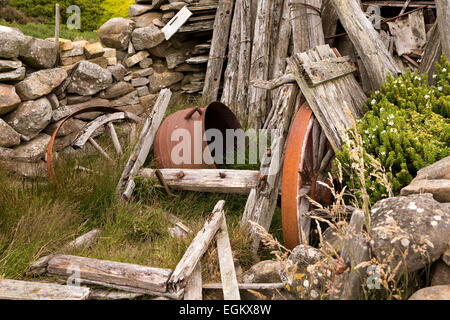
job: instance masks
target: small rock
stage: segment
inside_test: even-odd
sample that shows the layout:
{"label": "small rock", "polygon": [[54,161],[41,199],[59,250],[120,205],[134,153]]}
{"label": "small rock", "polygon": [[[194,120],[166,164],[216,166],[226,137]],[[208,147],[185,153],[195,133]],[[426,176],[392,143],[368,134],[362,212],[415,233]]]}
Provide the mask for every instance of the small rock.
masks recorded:
{"label": "small rock", "polygon": [[438,260],[433,264],[431,272],[431,284],[432,286],[443,285],[450,285],[450,266],[449,266],[444,262],[442,260]]}
{"label": "small rock", "polygon": [[410,184],[406,187],[402,189],[400,195],[403,196],[407,196],[412,194],[416,194],[429,193],[433,194],[434,199],[440,202],[450,202],[450,179],[435,179],[431,180],[423,179],[415,180]]}
{"label": "small rock", "polygon": [[447,244],[447,248],[446,250],[443,254],[442,256],[442,260],[449,266],[450,266],[450,241],[448,245]]}
{"label": "small rock", "polygon": [[165,72],[163,73],[156,73],[149,77],[149,89],[151,93],[155,93],[160,91],[161,89],[166,88],[182,80],[184,76],[183,73],[173,72]]}
{"label": "small rock", "polygon": [[130,17],[134,17],[139,16],[153,9],[153,5],[149,4],[131,4],[129,8],[129,15]]}
{"label": "small rock", "polygon": [[22,67],[22,62],[18,60],[17,61],[13,60],[4,60],[0,59],[0,70],[1,72],[14,70],[19,68]]}
{"label": "small rock", "polygon": [[[86,123],[80,120],[72,118],[71,118],[66,121],[62,125],[59,129],[57,134],[56,137],[60,137],[68,135],[72,133],[73,132],[78,132],[84,127]],[[52,123],[45,128],[45,132],[51,136],[63,120],[59,121],[54,123]]]}
{"label": "small rock", "polygon": [[450,285],[442,285],[438,286],[435,286],[424,288],[414,293],[409,299],[410,300],[450,300]]}
{"label": "small rock", "polygon": [[0,81],[4,82],[9,81],[20,81],[24,79],[25,77],[26,72],[26,68],[25,67],[21,67],[12,71],[5,72],[1,72],[0,75]]}
{"label": "small rock", "polygon": [[25,162],[36,162],[43,158],[47,150],[48,144],[50,140],[50,136],[46,134],[40,134],[28,142],[24,143],[19,146],[14,148],[14,159]]}
{"label": "small rock", "polygon": [[81,103],[88,101],[92,98],[92,96],[88,96],[72,95],[68,95],[66,98],[66,105],[71,105]]}
{"label": "small rock", "polygon": [[[146,27],[154,25],[157,26],[152,22],[157,19],[159,20],[162,16],[162,13],[153,11],[151,12],[147,12],[141,15],[131,17],[131,19],[135,22],[136,26],[136,28],[139,28]],[[160,27],[164,27],[164,23],[163,25]]]}
{"label": "small rock", "polygon": [[17,29],[4,26],[0,25],[0,58],[4,58],[9,59],[18,57],[20,49],[25,43],[26,39],[22,32]]}
{"label": "small rock", "polygon": [[60,59],[62,67],[63,66],[67,67],[72,68],[74,64],[83,60],[84,58],[84,56],[80,55],[82,56],[76,56],[63,58],[62,56]]}
{"label": "small rock", "polygon": [[93,43],[89,43],[84,46],[84,53],[87,59],[91,59],[103,56],[104,52],[104,50],[102,44],[99,42],[95,42]]}
{"label": "small rock", "polygon": [[134,21],[118,17],[116,17],[109,20],[99,28],[98,34],[101,41],[104,46],[113,48],[121,50],[126,50],[130,41],[132,32],[135,26]]}
{"label": "small rock", "polygon": [[107,99],[111,99],[119,97],[131,92],[134,90],[133,86],[129,83],[127,82],[122,81],[115,83],[104,91],[99,94],[99,97],[102,98]]}
{"label": "small rock", "polygon": [[23,62],[28,65],[36,69],[48,69],[54,67],[56,63],[56,57],[57,49],[54,42],[36,38],[32,38],[20,49],[20,56]]}
{"label": "small rock", "polygon": [[132,73],[132,78],[136,78],[145,77],[149,76],[153,74],[153,69],[151,68],[147,68],[145,69],[139,70]]}
{"label": "small rock", "polygon": [[149,82],[149,80],[147,78],[143,77],[139,78],[136,78],[132,79],[131,83],[133,87],[138,87],[147,85]]}
{"label": "small rock", "polygon": [[52,69],[47,69],[38,71],[33,73],[28,77],[24,80],[18,83],[16,87],[17,92],[22,99],[23,100],[29,100],[36,99],[44,95],[48,94],[54,89],[62,83],[67,77],[67,72],[60,68],[56,68]]}
{"label": "small rock", "polygon": [[153,60],[150,58],[148,57],[139,62],[139,67],[142,69],[146,69],[150,67],[153,63]]}
{"label": "small rock", "polygon": [[128,55],[132,55],[136,53],[136,51],[131,41],[129,43],[128,49],[127,51]]}
{"label": "small rock", "polygon": [[12,147],[20,144],[20,134],[18,133],[2,119],[0,117],[0,147]]}
{"label": "small rock", "polygon": [[52,107],[52,110],[54,110],[58,108],[60,104],[60,103],[57,97],[54,93],[50,93],[50,94],[46,96],[46,97],[50,103]]}
{"label": "small rock", "polygon": [[10,161],[0,161],[0,166],[5,169],[13,172],[21,176],[28,178],[43,178],[47,177],[47,167],[45,162],[41,161],[32,163],[28,162]]}
{"label": "small rock", "polygon": [[104,69],[107,69],[108,65],[108,59],[102,56],[92,59],[86,61],[96,64]]}
{"label": "small rock", "polygon": [[145,96],[149,94],[149,91],[147,86],[144,86],[140,87],[136,88],[136,90],[139,98],[140,97]]}
{"label": "small rock", "polygon": [[140,50],[147,49],[155,47],[164,41],[165,39],[164,33],[157,27],[152,25],[147,27],[139,28],[135,29],[132,34],[132,42],[135,49],[139,51]]}
{"label": "small rock", "polygon": [[71,77],[71,81],[67,89],[67,93],[75,93],[81,95],[92,95],[108,87],[112,84],[112,76],[111,72],[95,64],[87,61],[83,61],[78,64],[78,66],[72,73]]}
{"label": "small rock", "polygon": [[443,254],[446,249],[450,233],[450,211],[447,205],[435,201],[430,193],[420,195],[400,196],[382,200],[376,203],[371,209],[371,230],[370,230],[372,253],[378,258],[380,262],[388,264],[393,271],[400,262],[399,272],[404,271],[402,253],[408,250],[406,258],[406,267],[409,272],[417,271],[425,267],[428,263],[436,261]]}
{"label": "small rock", "polygon": [[139,104],[139,101],[136,90],[131,92],[119,98],[110,101],[110,105],[108,106],[114,107],[118,107],[122,106],[129,105]]}
{"label": "small rock", "polygon": [[116,58],[116,52],[117,50],[113,48],[103,48],[104,52],[103,56],[107,58]]}
{"label": "small rock", "polygon": [[44,97],[37,100],[22,102],[19,107],[5,117],[5,121],[16,131],[29,139],[36,137],[50,122],[52,113],[52,108],[50,102]]}
{"label": "small rock", "polygon": [[110,58],[106,58],[107,64],[108,66],[112,66],[117,64],[118,62],[116,57],[112,57]]}
{"label": "small rock", "polygon": [[281,279],[279,274],[280,272],[280,262],[271,260],[265,260],[267,261],[262,261],[253,266],[247,271],[242,275],[242,279],[243,283],[280,283]]}
{"label": "small rock", "polygon": [[0,115],[3,114],[7,113],[13,110],[21,103],[21,99],[20,98],[17,94],[14,86],[10,85],[2,84],[0,82]]}
{"label": "small rock", "polygon": [[[79,110],[90,107],[105,106],[109,106],[109,100],[98,98],[94,98],[82,103],[70,105],[63,106],[57,109],[52,111],[52,121],[58,121],[66,117],[72,113]],[[96,116],[102,113],[96,112],[88,112],[90,113],[81,114],[76,118],[92,120]],[[92,113],[95,115],[91,118]]]}
{"label": "small rock", "polygon": [[149,54],[147,51],[143,50],[134,55],[130,57],[125,60],[125,64],[127,67],[131,67],[138,63],[147,57]]}
{"label": "small rock", "polygon": [[117,65],[107,67],[107,70],[111,72],[113,77],[115,81],[121,81],[128,73],[127,69],[121,64],[115,64]]}
{"label": "small rock", "polygon": [[413,181],[414,182],[418,180],[426,179],[430,180],[437,179],[450,179],[450,156],[446,156],[448,157],[444,158],[429,166],[419,170],[416,177]]}
{"label": "small rock", "polygon": [[60,55],[61,58],[76,57],[83,56],[84,52],[84,47],[89,44],[88,41],[84,40],[80,40],[72,43],[72,48],[69,50],[61,52]]}
{"label": "small rock", "polygon": [[178,52],[179,53],[173,53],[166,56],[167,66],[169,70],[173,69],[179,65],[184,63],[186,60],[186,55]]}
{"label": "small rock", "polygon": [[139,103],[146,109],[153,107],[156,102],[159,95],[160,94],[147,94],[149,95],[140,96],[139,99]]}
{"label": "small rock", "polygon": [[132,113],[136,115],[140,115],[145,112],[144,106],[143,106],[140,104],[135,104],[133,105],[128,105],[117,107],[117,109],[118,109],[125,112]]}

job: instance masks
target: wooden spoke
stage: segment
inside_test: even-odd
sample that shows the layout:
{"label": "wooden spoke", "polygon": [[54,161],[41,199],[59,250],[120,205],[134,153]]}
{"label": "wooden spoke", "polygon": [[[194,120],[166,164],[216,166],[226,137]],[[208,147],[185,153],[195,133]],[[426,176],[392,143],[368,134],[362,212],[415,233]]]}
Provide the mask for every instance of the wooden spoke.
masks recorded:
{"label": "wooden spoke", "polygon": [[99,153],[102,156],[107,160],[111,162],[114,162],[110,156],[102,149],[100,145],[97,144],[97,142],[95,142],[95,140],[90,137],[89,136],[88,141]]}
{"label": "wooden spoke", "polygon": [[123,155],[122,147],[121,146],[116,132],[114,126],[112,122],[108,122],[107,125],[108,131],[110,135],[113,142],[113,144],[117,154],[120,156]]}

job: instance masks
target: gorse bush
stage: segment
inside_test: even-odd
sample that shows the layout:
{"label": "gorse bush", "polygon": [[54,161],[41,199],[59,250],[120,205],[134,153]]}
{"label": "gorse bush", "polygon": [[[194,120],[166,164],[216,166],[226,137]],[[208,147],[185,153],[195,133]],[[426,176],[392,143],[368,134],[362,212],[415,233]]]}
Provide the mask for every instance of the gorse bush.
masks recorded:
{"label": "gorse bush", "polygon": [[[401,189],[410,183],[420,169],[450,155],[449,98],[450,91],[448,82],[450,64],[443,55],[437,69],[439,73],[434,76],[437,86],[428,86],[426,76],[408,70],[405,74],[394,77],[390,77],[380,90],[372,94],[368,101],[364,106],[366,113],[362,119],[357,120],[356,129],[361,136],[365,155],[370,154],[373,158],[377,159],[386,170],[394,195],[398,195]],[[350,190],[357,190],[361,188],[360,183],[356,176],[356,164],[351,162],[348,147],[344,146],[343,150],[337,153],[337,158],[342,164],[345,175],[344,181]],[[383,183],[377,179],[369,179],[371,172],[367,172],[366,187],[372,204],[387,196],[387,190]]]}

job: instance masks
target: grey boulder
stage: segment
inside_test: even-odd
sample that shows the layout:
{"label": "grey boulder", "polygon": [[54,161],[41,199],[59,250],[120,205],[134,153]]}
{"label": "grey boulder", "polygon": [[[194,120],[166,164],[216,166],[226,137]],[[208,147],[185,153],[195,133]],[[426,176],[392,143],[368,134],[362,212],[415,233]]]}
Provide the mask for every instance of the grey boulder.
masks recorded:
{"label": "grey boulder", "polygon": [[3,84],[0,83],[0,115],[3,114],[7,113],[13,110],[20,104],[21,100],[19,96],[17,95],[15,87],[13,85],[9,85]]}
{"label": "grey boulder", "polygon": [[116,17],[109,20],[99,28],[98,34],[102,44],[108,47],[115,48],[121,50],[127,50],[128,46],[131,36],[131,34],[136,24],[132,20]]}
{"label": "grey boulder", "polygon": [[22,32],[17,29],[4,26],[0,25],[0,58],[4,58],[8,59],[18,57],[19,55],[19,51],[26,41],[26,37],[24,36]]}
{"label": "grey boulder", "polygon": [[51,41],[35,38],[30,38],[26,43],[20,50],[20,56],[23,62],[32,67],[36,69],[47,69],[51,68],[55,66],[56,62],[57,47],[53,41]]}
{"label": "grey boulder", "polygon": [[28,77],[16,85],[17,92],[22,99],[23,100],[29,100],[36,99],[40,97],[48,94],[54,89],[60,85],[67,77],[67,73],[64,69],[58,68],[54,68],[52,69],[47,69],[38,71],[33,73]]}
{"label": "grey boulder", "polygon": [[98,92],[107,88],[111,85],[113,81],[111,72],[97,65],[97,64],[86,61],[83,61],[78,64],[77,68],[73,71],[70,79],[70,83],[67,88],[67,93],[75,93],[81,95],[92,95],[98,93]]}

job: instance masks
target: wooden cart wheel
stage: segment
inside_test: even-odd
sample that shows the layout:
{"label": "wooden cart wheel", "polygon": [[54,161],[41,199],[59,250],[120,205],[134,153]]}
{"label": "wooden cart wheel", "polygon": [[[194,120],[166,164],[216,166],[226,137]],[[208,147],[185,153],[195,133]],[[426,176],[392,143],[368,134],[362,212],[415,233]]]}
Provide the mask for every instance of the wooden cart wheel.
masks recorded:
{"label": "wooden cart wheel", "polygon": [[309,200],[304,196],[307,195],[312,199],[320,203],[331,203],[331,191],[326,187],[316,182],[319,181],[326,182],[328,177],[324,174],[331,164],[334,157],[334,152],[329,143],[327,138],[318,121],[317,121],[307,103],[304,103],[301,107],[296,115],[288,138],[284,163],[283,167],[282,190],[282,222],[284,241],[287,248],[292,249],[304,241],[309,242],[309,237],[311,222],[309,218],[304,216],[312,209]]}
{"label": "wooden cart wheel", "polygon": [[[115,162],[101,147],[92,137],[93,133],[99,128],[104,125],[107,125],[107,130],[112,140],[116,152],[120,157],[123,153],[123,151],[113,124],[114,121],[125,120],[133,121],[133,124],[140,123],[144,120],[132,113],[122,111],[114,108],[104,107],[89,107],[73,113],[67,117],[61,122],[53,133],[47,149],[47,168],[50,180],[53,185],[56,185],[56,182],[54,170],[52,162],[52,154],[53,144],[58,131],[65,122],[71,118],[82,113],[91,112],[107,112],[84,126],[71,145],[76,148],[81,148],[88,142],[98,151],[100,155],[110,162]],[[130,135],[130,140],[135,140],[131,137],[135,132],[135,124],[132,128]]]}

